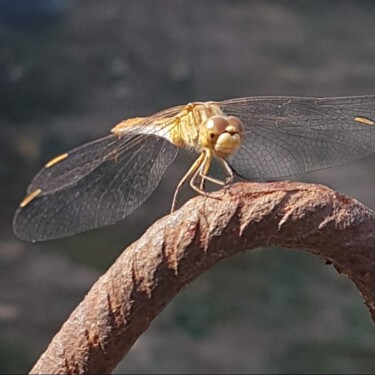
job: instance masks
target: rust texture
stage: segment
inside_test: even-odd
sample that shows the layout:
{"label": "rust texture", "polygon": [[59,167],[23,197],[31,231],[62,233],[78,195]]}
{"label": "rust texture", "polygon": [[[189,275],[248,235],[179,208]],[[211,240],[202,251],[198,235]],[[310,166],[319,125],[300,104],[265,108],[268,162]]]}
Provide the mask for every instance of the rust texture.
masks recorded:
{"label": "rust texture", "polygon": [[261,247],[272,246],[306,250],[333,264],[338,272],[344,274],[353,281],[362,295],[375,321],[375,214],[364,205],[324,186],[291,182],[261,183],[239,183],[212,194],[219,199],[197,197],[191,200],[176,212],[159,220],[137,241],[127,248],[107,272],[94,285],[90,291],[64,324],[30,373],[37,374],[98,374],[111,372],[153,320],[173,297],[192,280],[219,261],[236,253]]}

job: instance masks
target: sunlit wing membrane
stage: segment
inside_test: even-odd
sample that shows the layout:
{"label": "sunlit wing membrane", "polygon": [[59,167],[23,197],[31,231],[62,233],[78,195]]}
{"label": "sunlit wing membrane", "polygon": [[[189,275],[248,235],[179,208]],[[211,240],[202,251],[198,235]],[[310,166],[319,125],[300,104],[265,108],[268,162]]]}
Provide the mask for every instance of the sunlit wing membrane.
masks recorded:
{"label": "sunlit wing membrane", "polygon": [[41,189],[44,194],[51,194],[57,191],[74,184],[89,174],[100,165],[107,160],[114,159],[116,155],[125,141],[114,135],[111,135],[106,137],[99,139],[81,146],[63,155],[68,155],[63,159],[59,161],[60,155],[50,160],[40,171],[34,178],[27,189],[27,193],[31,193],[37,189]]}
{"label": "sunlit wing membrane", "polygon": [[29,194],[33,193],[36,189],[41,189],[44,194],[51,193],[69,186],[79,181],[107,160],[115,159],[128,148],[134,149],[136,145],[142,145],[144,134],[153,134],[154,122],[158,122],[158,133],[162,136],[168,132],[168,120],[164,124],[160,119],[172,117],[177,114],[182,107],[174,107],[151,116],[144,119],[143,123],[137,123],[137,126],[128,126],[121,135],[110,135],[83,145],[72,150],[66,153],[55,157],[46,163],[45,167],[40,170],[28,187],[27,192]]}
{"label": "sunlit wing membrane", "polygon": [[19,208],[15,215],[13,225],[15,234],[22,239],[35,241],[59,238],[115,223],[130,214],[148,198],[158,185],[164,172],[177,155],[177,148],[164,138],[152,135],[142,135],[130,133],[123,138],[113,135],[80,147],[69,154],[70,156],[50,168],[44,169],[33,181],[28,190],[30,192],[41,190],[33,199],[28,200],[24,206]]}
{"label": "sunlit wing membrane", "polygon": [[334,166],[365,156],[375,151],[375,96],[365,96],[367,97],[327,98],[267,97],[233,99],[218,103],[221,109],[227,114],[240,118],[244,124],[246,131],[244,142],[240,148],[227,159],[237,173],[249,179],[271,179],[291,176],[302,173]]}

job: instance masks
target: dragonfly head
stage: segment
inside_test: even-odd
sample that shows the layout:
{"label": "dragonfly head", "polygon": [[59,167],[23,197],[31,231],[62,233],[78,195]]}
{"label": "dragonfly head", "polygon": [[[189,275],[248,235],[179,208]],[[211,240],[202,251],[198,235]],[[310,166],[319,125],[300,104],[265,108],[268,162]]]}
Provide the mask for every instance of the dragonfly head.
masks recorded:
{"label": "dragonfly head", "polygon": [[245,129],[243,124],[237,117],[231,116],[216,115],[211,117],[206,121],[203,144],[212,150],[215,156],[224,158],[230,155],[239,148],[243,141]]}

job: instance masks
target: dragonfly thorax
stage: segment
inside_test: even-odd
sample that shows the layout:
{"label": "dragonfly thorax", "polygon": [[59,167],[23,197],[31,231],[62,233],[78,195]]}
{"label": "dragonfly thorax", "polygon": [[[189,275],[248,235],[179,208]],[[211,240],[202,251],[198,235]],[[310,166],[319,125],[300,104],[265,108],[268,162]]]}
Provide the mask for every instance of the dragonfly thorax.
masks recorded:
{"label": "dragonfly thorax", "polygon": [[202,150],[202,145],[200,145],[202,129],[204,129],[207,120],[213,116],[223,114],[220,108],[215,104],[208,102],[195,102],[187,105],[180,113],[177,117],[178,121],[177,126],[172,128],[170,140],[176,145],[180,147],[192,148],[198,151]]}
{"label": "dragonfly thorax", "polygon": [[194,148],[199,152],[205,149],[210,149],[215,156],[222,158],[229,156],[239,148],[243,141],[244,133],[244,127],[241,121],[237,117],[225,115],[218,105],[213,102],[205,102],[201,103],[197,102],[186,105],[186,113],[180,117],[178,126],[173,129],[171,138],[173,143],[180,147]]}

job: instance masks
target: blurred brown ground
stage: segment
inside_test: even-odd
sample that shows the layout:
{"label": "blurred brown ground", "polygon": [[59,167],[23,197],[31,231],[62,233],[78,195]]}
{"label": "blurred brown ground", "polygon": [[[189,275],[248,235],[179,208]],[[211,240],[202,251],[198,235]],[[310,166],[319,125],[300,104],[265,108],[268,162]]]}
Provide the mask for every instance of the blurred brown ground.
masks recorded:
{"label": "blurred brown ground", "polygon": [[[55,17],[39,19],[28,16],[8,18],[0,15],[0,237],[0,373],[18,373],[27,371],[93,282],[114,260],[118,254],[160,216],[168,212],[174,187],[193,156],[182,155],[168,171],[156,193],[131,216],[117,225],[58,241],[30,245],[15,239],[11,231],[12,215],[30,180],[42,164],[52,156],[107,133],[114,124],[127,117],[147,115],[170,106],[196,100],[217,100],[242,96],[281,95],[312,96],[335,96],[375,94],[375,3],[371,1],[199,1],[91,1],[67,1]],[[239,256],[221,264],[193,283],[163,312],[136,344],[117,372],[146,373],[374,373],[375,330],[361,298],[350,282],[310,255],[275,249]],[[375,208],[373,156],[344,166],[297,177],[301,180],[324,183]]]}

